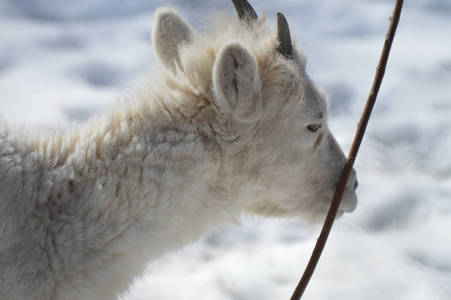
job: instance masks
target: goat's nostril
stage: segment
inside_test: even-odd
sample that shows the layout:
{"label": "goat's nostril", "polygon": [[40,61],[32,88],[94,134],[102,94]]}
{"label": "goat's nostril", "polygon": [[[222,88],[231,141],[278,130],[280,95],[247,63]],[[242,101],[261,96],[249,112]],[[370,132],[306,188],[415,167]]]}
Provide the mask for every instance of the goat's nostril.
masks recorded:
{"label": "goat's nostril", "polygon": [[357,180],[356,178],[354,186],[354,190],[356,190],[357,189],[359,184]]}

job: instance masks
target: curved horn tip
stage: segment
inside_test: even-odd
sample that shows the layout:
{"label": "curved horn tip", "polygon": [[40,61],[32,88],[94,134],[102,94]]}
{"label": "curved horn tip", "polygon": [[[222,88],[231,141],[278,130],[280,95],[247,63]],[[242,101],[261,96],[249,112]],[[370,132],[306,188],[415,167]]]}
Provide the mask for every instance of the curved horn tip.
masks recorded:
{"label": "curved horn tip", "polygon": [[240,20],[250,20],[250,21],[259,19],[258,18],[258,16],[253,8],[247,0],[232,0]]}
{"label": "curved horn tip", "polygon": [[285,17],[282,13],[278,12],[277,15],[278,39],[279,45],[277,51],[287,58],[292,58],[293,53],[293,49],[292,45],[291,36],[288,23]]}

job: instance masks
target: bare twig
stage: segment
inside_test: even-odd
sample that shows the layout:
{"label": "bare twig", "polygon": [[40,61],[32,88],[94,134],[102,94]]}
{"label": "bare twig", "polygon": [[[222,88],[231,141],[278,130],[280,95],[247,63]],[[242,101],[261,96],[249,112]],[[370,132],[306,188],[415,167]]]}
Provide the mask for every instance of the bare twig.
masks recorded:
{"label": "bare twig", "polygon": [[301,279],[290,300],[297,300],[301,298],[313,274],[321,255],[332,227],[343,196],[345,191],[347,182],[351,172],[359,149],[378,93],[384,76],[387,62],[399,20],[403,4],[403,0],[397,0],[386,38],[371,90],[364,110],[356,132],[355,138],[339,181],[328,213],[321,232],[311,256],[310,260]]}

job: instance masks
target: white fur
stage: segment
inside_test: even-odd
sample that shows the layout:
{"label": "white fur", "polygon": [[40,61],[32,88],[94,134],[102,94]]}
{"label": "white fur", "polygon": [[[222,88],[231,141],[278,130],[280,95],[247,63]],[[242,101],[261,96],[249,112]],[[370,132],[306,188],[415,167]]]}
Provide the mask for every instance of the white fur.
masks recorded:
{"label": "white fur", "polygon": [[[0,299],[113,299],[126,290],[135,277],[140,275],[147,262],[190,243],[224,225],[238,222],[241,213],[302,218],[308,221],[321,220],[325,215],[344,162],[344,155],[326,127],[327,105],[323,94],[305,74],[305,58],[296,50],[292,61],[277,53],[276,29],[265,27],[264,18],[251,25],[246,25],[231,16],[222,15],[217,24],[211,24],[207,32],[198,35],[173,9],[157,10],[153,42],[163,65],[158,77],[151,79],[129,99],[104,115],[95,117],[82,128],[74,128],[63,134],[42,135],[0,122]],[[356,207],[353,172],[340,212],[351,211]],[[306,127],[311,124],[322,124],[314,134]]]}

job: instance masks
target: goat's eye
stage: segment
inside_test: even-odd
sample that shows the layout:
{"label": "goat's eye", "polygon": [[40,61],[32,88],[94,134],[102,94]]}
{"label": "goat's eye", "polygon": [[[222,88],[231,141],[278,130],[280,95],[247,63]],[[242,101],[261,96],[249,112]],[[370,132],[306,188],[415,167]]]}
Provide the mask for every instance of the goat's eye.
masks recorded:
{"label": "goat's eye", "polygon": [[321,128],[321,124],[311,124],[307,126],[308,130],[312,132],[316,132],[317,130]]}

